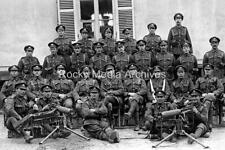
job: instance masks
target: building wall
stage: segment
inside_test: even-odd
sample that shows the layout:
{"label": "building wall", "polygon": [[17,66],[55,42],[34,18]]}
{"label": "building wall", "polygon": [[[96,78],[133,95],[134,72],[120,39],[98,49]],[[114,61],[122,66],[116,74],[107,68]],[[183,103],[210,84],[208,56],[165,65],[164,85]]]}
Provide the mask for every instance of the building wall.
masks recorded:
{"label": "building wall", "polygon": [[205,52],[211,49],[210,45],[208,41],[210,37],[215,35],[221,38],[221,42],[219,46],[220,49],[225,49],[225,14],[224,10],[225,2],[224,0],[134,0],[135,24],[135,28],[136,38],[139,39],[143,38],[144,35],[148,34],[147,25],[148,23],[153,22],[157,24],[158,26],[156,33],[160,35],[163,39],[167,39],[168,34],[171,27],[175,25],[173,17],[176,12],[180,12],[184,14],[184,18],[183,25],[187,27],[189,31],[192,41],[194,52],[198,59],[202,59]]}
{"label": "building wall", "polygon": [[25,45],[29,44],[35,46],[34,56],[38,57],[42,64],[44,57],[50,53],[47,44],[51,41],[57,36],[55,31],[55,27],[57,23],[57,13],[56,0],[0,0],[0,12],[1,16],[0,23],[1,28],[0,33],[0,48],[1,46],[0,54],[1,58],[0,59],[0,66],[4,65],[8,65],[17,64],[20,58],[25,55],[24,51],[23,49]]}

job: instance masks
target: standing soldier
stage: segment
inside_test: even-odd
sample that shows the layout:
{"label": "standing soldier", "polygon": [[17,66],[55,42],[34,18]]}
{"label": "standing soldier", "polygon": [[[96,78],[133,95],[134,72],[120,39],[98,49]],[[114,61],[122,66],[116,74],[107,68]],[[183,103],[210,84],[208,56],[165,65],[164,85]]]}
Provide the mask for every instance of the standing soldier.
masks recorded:
{"label": "standing soldier", "polygon": [[[134,63],[138,66],[139,70],[146,73],[150,73],[151,70],[155,63],[155,58],[151,51],[146,51],[146,42],[143,40],[139,40],[138,42],[137,40],[138,53],[137,51],[134,55]],[[149,78],[147,77],[146,77],[145,80]]]}
{"label": "standing soldier", "polygon": [[176,74],[177,78],[172,82],[171,87],[171,101],[176,103],[177,107],[179,108],[184,105],[183,104],[184,100],[189,96],[190,92],[194,87],[194,84],[192,80],[186,74],[186,68],[184,66],[180,65],[178,65],[175,69]]}
{"label": "standing soldier", "polygon": [[121,73],[122,77],[124,76],[125,72],[126,69],[131,62],[132,60],[131,55],[130,55],[125,52],[125,48],[124,43],[123,41],[118,41],[117,43],[116,41],[116,46],[118,50],[118,52],[114,57],[113,55],[112,62],[114,63],[116,67],[116,71],[119,71]]}
{"label": "standing soldier", "polygon": [[175,59],[173,55],[174,54],[172,54],[167,51],[168,47],[168,42],[165,40],[161,40],[163,41],[159,42],[160,50],[160,52],[156,54],[156,64],[160,66],[163,70],[165,73],[166,77],[168,81],[172,81],[174,78],[174,71],[175,63]]}
{"label": "standing soldier", "polygon": [[15,92],[15,85],[19,80],[20,82],[21,78],[19,74],[19,67],[16,65],[12,65],[14,66],[10,66],[8,69],[9,75],[10,75],[9,80],[4,82],[3,86],[2,86],[0,94],[1,94],[0,103],[0,107],[1,109],[4,103],[4,99],[11,95]]}
{"label": "standing soldier", "polygon": [[99,71],[102,71],[103,67],[112,60],[110,58],[109,56],[104,54],[103,52],[102,54],[103,48],[104,43],[100,42],[96,42],[95,44],[94,42],[94,49],[96,53],[95,54],[90,60],[90,64],[92,68],[93,68],[96,73]]}
{"label": "standing soldier", "polygon": [[177,65],[183,65],[186,69],[187,72],[186,73],[188,77],[189,78],[190,78],[194,81],[196,81],[197,77],[198,70],[198,66],[196,57],[190,53],[191,48],[191,44],[187,41],[185,41],[183,45],[183,54],[177,59],[176,64]]}
{"label": "standing soldier", "polygon": [[116,44],[115,46],[116,41],[117,40],[113,39],[113,29],[110,27],[106,27],[108,28],[105,28],[104,33],[104,35],[103,39],[99,39],[100,42],[104,43],[104,48],[103,46],[104,52],[104,53],[112,58],[115,54],[116,50],[115,49]]}
{"label": "standing soldier", "polygon": [[144,96],[145,96],[147,91],[147,87],[145,81],[137,76],[137,66],[133,64],[130,64],[128,68],[129,73],[126,77],[124,83],[124,90],[125,102],[128,106],[129,107],[129,111],[124,115],[130,118],[135,114],[134,119],[135,117],[135,126],[134,131],[139,131],[140,129],[140,125],[139,112],[140,108],[139,106],[144,103]]}
{"label": "standing soldier", "polygon": [[6,117],[6,127],[10,130],[8,131],[13,131],[23,135],[25,140],[25,142],[30,143],[33,138],[33,137],[29,135],[24,131],[24,126],[27,124],[23,124],[19,125],[19,121],[28,114],[30,109],[32,109],[32,106],[26,94],[27,89],[27,85],[25,81],[21,80],[22,81],[18,81],[15,85],[16,93],[8,97],[5,101],[4,109]]}
{"label": "standing soldier", "polygon": [[31,78],[32,70],[31,72],[31,67],[35,64],[40,64],[38,58],[37,58],[33,56],[31,55],[33,55],[34,47],[30,45],[28,45],[24,47],[24,50],[26,54],[26,56],[21,58],[19,61],[18,65],[21,70],[23,78],[25,78],[23,79],[27,81]]}
{"label": "standing soldier", "polygon": [[90,59],[94,54],[94,51],[92,49],[93,43],[92,41],[88,39],[88,36],[89,32],[87,28],[84,28],[80,29],[80,34],[81,32],[82,39],[77,42],[81,43],[81,45],[80,45],[82,49],[81,53],[82,51],[82,53],[86,53]]}
{"label": "standing soldier", "polygon": [[100,89],[97,87],[91,87],[90,90],[90,98],[85,101],[79,101],[77,102],[83,104],[81,105],[81,109],[78,109],[78,111],[82,116],[84,119],[83,127],[85,136],[87,136],[102,140],[108,141],[111,143],[117,143],[120,141],[118,132],[110,128],[106,118],[107,116],[107,108],[102,100],[101,101],[100,94]]}
{"label": "standing soldier", "polygon": [[65,32],[66,28],[64,25],[59,25],[56,27],[56,31],[58,34],[58,38],[57,38],[52,42],[55,42],[58,46],[58,52],[57,50],[58,55],[62,56],[63,57],[65,62],[66,68],[68,71],[68,64],[70,59],[69,58],[70,55],[72,55],[73,49],[71,39],[65,36]]}
{"label": "standing soldier", "polygon": [[52,42],[48,43],[48,44],[51,54],[45,57],[43,65],[43,77],[47,78],[48,79],[52,79],[56,73],[55,66],[61,63],[65,63],[65,62],[62,56],[58,55],[57,53],[57,49],[58,45],[54,42]]}
{"label": "standing soldier", "polygon": [[114,106],[121,106],[123,102],[121,96],[122,98],[123,92],[123,86],[121,78],[116,76],[115,71],[115,65],[111,63],[109,63],[105,65],[104,70],[106,74],[105,78],[102,79],[101,84],[101,94],[104,98],[104,101],[108,109],[108,113],[110,120],[110,125],[112,125],[113,118],[112,117],[112,113]]}
{"label": "standing soldier", "polygon": [[[175,59],[177,59],[182,53],[183,55],[182,46],[185,40],[189,41],[189,43],[191,43],[191,39],[189,35],[188,29],[184,26],[181,24],[184,18],[182,14],[181,13],[177,13],[174,15],[174,19],[176,23],[176,26],[172,27],[169,32],[168,39],[168,48],[170,53],[174,54]],[[193,53],[192,48],[190,52],[191,53]]]}
{"label": "standing soldier", "polygon": [[123,29],[122,33],[123,33],[125,38],[124,39],[123,41],[125,46],[125,50],[128,54],[133,55],[136,51],[137,53],[136,44],[136,40],[131,37],[131,28],[126,28],[124,29]]}
{"label": "standing soldier", "polygon": [[214,66],[210,64],[204,64],[203,68],[204,70],[204,77],[202,77],[198,78],[195,85],[197,89],[203,92],[204,100],[204,105],[206,105],[207,109],[209,112],[209,116],[208,121],[209,119],[209,124],[210,130],[212,127],[212,103],[215,103],[223,92],[224,90],[223,86],[221,82],[218,78],[213,75],[213,72]]}
{"label": "standing soldier", "polygon": [[220,79],[224,77],[225,58],[225,54],[222,50],[218,49],[218,47],[220,40],[218,37],[211,37],[209,41],[211,44],[212,48],[213,49],[205,53],[203,60],[203,65],[209,63],[213,65],[214,66],[214,70],[213,75],[219,78]]}
{"label": "standing soldier", "polygon": [[154,55],[158,52],[160,52],[159,43],[161,41],[161,37],[160,36],[155,34],[156,28],[157,30],[157,25],[154,23],[149,23],[147,27],[149,31],[149,34],[144,36],[143,40],[146,41],[146,49],[147,51],[151,51]]}

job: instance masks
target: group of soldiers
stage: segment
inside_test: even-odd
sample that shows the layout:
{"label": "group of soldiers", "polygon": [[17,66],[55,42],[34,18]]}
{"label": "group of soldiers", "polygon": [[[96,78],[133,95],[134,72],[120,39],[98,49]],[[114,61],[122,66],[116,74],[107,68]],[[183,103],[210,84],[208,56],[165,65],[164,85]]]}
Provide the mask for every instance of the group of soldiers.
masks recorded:
{"label": "group of soldiers", "polygon": [[[224,76],[225,53],[217,48],[221,39],[217,37],[212,37],[209,41],[213,49],[205,54],[203,60],[203,69],[204,75],[199,77],[199,71],[196,57],[194,56],[190,37],[187,28],[181,25],[184,18],[180,12],[174,15],[175,26],[169,30],[168,40],[162,40],[160,36],[155,34],[157,28],[157,24],[151,23],[147,26],[149,33],[142,40],[137,41],[131,37],[131,28],[125,28],[122,32],[126,38],[121,41],[116,41],[113,37],[113,31],[111,27],[105,28],[104,33],[105,37],[94,43],[88,39],[89,30],[83,27],[80,31],[82,39],[72,44],[70,39],[65,36],[66,27],[63,25],[59,25],[55,28],[59,36],[52,42],[48,44],[51,54],[45,57],[43,65],[40,65],[38,58],[32,55],[35,48],[30,45],[23,47],[26,55],[20,59],[18,65],[14,65],[8,68],[10,79],[3,84],[0,96],[2,105],[6,116],[6,126],[9,130],[13,130],[22,134],[28,144],[33,138],[25,132],[23,127],[17,129],[16,125],[23,117],[30,113],[51,110],[52,106],[66,115],[67,126],[71,128],[72,124],[71,118],[75,114],[83,118],[83,125],[82,130],[85,135],[115,143],[120,141],[118,132],[113,129],[113,114],[119,109],[119,113],[126,119],[134,118],[135,132],[141,129],[150,131],[151,134],[161,138],[167,136],[172,129],[170,126],[164,128],[162,134],[157,123],[157,116],[161,111],[180,109],[186,107],[188,100],[193,98],[197,101],[191,110],[191,117],[187,118],[195,124],[186,128],[193,137],[208,136],[208,132],[212,130],[213,105],[216,103],[223,100],[224,86],[223,88]],[[67,132],[63,132],[59,135],[54,135],[54,137],[65,137],[70,135]],[[51,126],[45,125],[48,131],[52,131]],[[141,117],[144,118],[144,123],[140,123]],[[192,138],[187,141],[193,143]],[[171,141],[176,140],[174,136]],[[57,102],[53,106],[52,102]]]}

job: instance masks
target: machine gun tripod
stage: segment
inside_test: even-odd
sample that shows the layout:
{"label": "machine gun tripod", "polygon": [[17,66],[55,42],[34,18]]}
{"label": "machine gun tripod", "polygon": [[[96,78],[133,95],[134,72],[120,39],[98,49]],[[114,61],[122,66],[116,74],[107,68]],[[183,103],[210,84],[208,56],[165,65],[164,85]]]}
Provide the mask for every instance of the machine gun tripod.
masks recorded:
{"label": "machine gun tripod", "polygon": [[163,117],[161,118],[165,118],[178,115],[178,118],[177,119],[173,119],[175,123],[175,126],[173,132],[163,139],[157,144],[152,146],[152,148],[156,148],[160,145],[165,141],[171,138],[172,136],[177,135],[184,135],[191,139],[200,145],[205,148],[209,148],[209,146],[206,146],[200,142],[195,138],[193,137],[184,130],[183,129],[183,121],[184,119],[182,115],[182,110],[180,109],[176,109],[178,110],[173,110],[162,112],[161,116]]}

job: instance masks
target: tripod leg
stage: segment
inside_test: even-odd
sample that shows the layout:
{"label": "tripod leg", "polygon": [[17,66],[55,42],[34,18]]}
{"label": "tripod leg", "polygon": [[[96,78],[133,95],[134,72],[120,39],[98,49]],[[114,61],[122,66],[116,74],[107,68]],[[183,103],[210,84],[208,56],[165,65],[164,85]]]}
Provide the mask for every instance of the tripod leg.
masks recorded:
{"label": "tripod leg", "polygon": [[59,126],[58,126],[49,134],[40,142],[38,143],[41,144],[42,144],[52,135],[59,129]]}
{"label": "tripod leg", "polygon": [[163,139],[157,144],[152,146],[152,148],[156,148],[165,141],[174,135],[175,135],[175,129],[172,133]]}
{"label": "tripod leg", "polygon": [[200,145],[205,148],[209,148],[209,146],[206,146],[201,143],[196,139],[187,133],[183,130],[182,129],[182,133],[186,135],[186,136],[190,138]]}
{"label": "tripod leg", "polygon": [[71,129],[67,127],[65,127],[63,128],[69,131],[82,138],[86,140],[90,140],[91,139],[87,137],[77,133]]}

